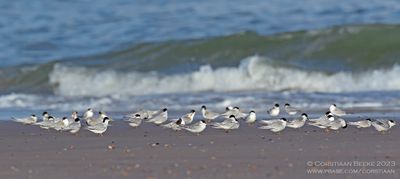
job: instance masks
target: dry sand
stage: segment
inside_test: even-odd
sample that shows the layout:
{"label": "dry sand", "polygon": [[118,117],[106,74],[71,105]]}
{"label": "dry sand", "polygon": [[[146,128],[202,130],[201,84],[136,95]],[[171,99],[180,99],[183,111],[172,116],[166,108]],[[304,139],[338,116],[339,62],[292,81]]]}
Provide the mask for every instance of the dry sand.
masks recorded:
{"label": "dry sand", "polygon": [[[81,130],[78,136],[65,132],[57,132],[53,130],[43,130],[36,126],[28,126],[8,121],[0,122],[0,178],[36,178],[40,179],[69,178],[207,178],[379,178],[400,178],[400,151],[399,130],[396,125],[389,133],[382,134],[372,129],[357,129],[352,127],[342,130],[338,133],[334,132],[326,133],[322,130],[308,126],[298,130],[288,129],[278,135],[267,131],[244,125],[238,130],[229,133],[209,128],[199,136],[184,132],[175,132],[148,124],[143,125],[135,130],[122,121],[115,121],[103,137],[96,135],[85,130]],[[308,174],[307,169],[366,169],[363,174]],[[369,162],[370,167],[348,166],[326,166],[334,164],[339,165],[339,162]],[[375,166],[381,161],[395,161],[394,166]],[[370,169],[383,169],[390,172],[394,169],[395,173],[371,173]]]}

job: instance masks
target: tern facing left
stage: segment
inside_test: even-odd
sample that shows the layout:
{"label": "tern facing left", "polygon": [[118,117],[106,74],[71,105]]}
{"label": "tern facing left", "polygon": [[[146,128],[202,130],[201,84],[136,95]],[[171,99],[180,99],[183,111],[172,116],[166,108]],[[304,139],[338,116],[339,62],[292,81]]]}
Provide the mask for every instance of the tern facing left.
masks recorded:
{"label": "tern facing left", "polygon": [[286,112],[287,113],[290,115],[294,115],[300,112],[300,110],[296,108],[291,106],[291,105],[287,103],[284,105],[284,109]]}

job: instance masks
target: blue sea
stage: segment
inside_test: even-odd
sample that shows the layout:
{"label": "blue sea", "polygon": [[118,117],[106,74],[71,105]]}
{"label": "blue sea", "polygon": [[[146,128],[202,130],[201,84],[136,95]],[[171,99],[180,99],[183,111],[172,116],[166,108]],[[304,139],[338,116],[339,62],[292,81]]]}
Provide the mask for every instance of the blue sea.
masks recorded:
{"label": "blue sea", "polygon": [[247,110],[253,109],[263,112],[275,103],[289,103],[310,111],[323,111],[332,103],[354,110],[372,109],[376,111],[394,111],[400,109],[400,2],[395,0],[340,0],[336,1],[316,0],[293,1],[287,0],[240,1],[236,0],[171,1],[157,0],[152,1],[108,0],[89,1],[41,0],[34,1],[17,0],[13,1],[0,1],[0,117],[8,120],[10,115],[24,116],[46,110],[59,113],[67,113],[73,110],[82,111],[89,107],[100,110],[124,113],[141,109],[159,109],[165,107],[177,111],[197,109],[203,104],[220,111],[227,106],[240,106]]}

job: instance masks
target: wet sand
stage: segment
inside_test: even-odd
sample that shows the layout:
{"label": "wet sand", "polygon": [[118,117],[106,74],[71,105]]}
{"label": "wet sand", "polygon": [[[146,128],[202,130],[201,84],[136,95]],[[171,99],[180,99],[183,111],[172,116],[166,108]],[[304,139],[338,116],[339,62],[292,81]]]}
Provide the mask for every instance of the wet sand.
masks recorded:
{"label": "wet sand", "polygon": [[[366,129],[357,129],[351,126],[339,132],[327,132],[310,126],[299,129],[288,129],[278,134],[242,124],[240,129],[229,133],[209,128],[199,136],[186,132],[175,132],[149,124],[145,124],[135,129],[130,127],[122,121],[114,121],[103,137],[82,129],[77,136],[66,132],[57,132],[53,130],[43,130],[36,126],[29,126],[3,120],[0,124],[0,178],[38,178],[43,179],[50,178],[157,178],[322,178],[396,178],[400,177],[400,142],[399,138],[400,132],[396,125],[389,133],[381,134],[372,128]],[[322,174],[311,174],[306,170],[315,169],[377,169],[394,170],[396,173],[375,173],[353,174],[328,173]],[[329,166],[334,162],[366,162],[375,166]],[[376,166],[381,161],[395,162],[394,166]]]}

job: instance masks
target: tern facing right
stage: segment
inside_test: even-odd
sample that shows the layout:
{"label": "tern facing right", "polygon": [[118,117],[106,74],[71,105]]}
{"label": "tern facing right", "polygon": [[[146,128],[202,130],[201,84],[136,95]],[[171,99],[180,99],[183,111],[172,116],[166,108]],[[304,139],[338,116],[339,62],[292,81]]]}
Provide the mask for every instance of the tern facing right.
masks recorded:
{"label": "tern facing right", "polygon": [[280,119],[278,120],[280,121],[275,121],[272,123],[267,124],[267,125],[259,127],[259,129],[267,129],[273,132],[279,132],[285,129],[286,125],[287,125],[287,121],[286,118],[282,118]]}
{"label": "tern facing right", "polygon": [[196,133],[198,135],[205,130],[206,126],[206,124],[205,120],[202,120],[198,122],[191,125],[182,127],[184,129],[192,133]]}
{"label": "tern facing right", "polygon": [[223,129],[226,131],[224,132],[229,132],[229,130],[238,129],[240,125],[238,121],[234,115],[230,115],[232,116],[229,116],[229,118],[227,118],[222,122],[216,123],[218,122],[216,122],[212,124],[212,128],[219,129]]}
{"label": "tern facing right", "polygon": [[334,116],[329,114],[329,115],[325,117],[327,118],[323,118],[319,120],[318,120],[311,122],[313,121],[309,121],[309,123],[308,124],[319,128],[326,129],[328,127],[331,122],[335,120]]}
{"label": "tern facing right", "polygon": [[337,104],[333,104],[329,107],[329,111],[334,115],[337,116],[342,116],[346,115],[346,112],[340,109],[335,105]]}
{"label": "tern facing right", "polygon": [[328,128],[334,130],[339,130],[341,128],[347,128],[347,123],[344,119],[336,117],[335,119],[328,124],[327,125]]}
{"label": "tern facing right", "polygon": [[34,125],[39,125],[39,127],[44,129],[48,129],[53,127],[55,123],[54,122],[54,118],[53,116],[50,116],[46,117],[47,119],[37,123]]}
{"label": "tern facing right", "polygon": [[190,124],[192,122],[195,115],[195,110],[191,110],[190,112],[182,116],[181,119],[183,120],[184,124]]}
{"label": "tern facing right", "polygon": [[387,131],[391,128],[396,125],[396,122],[392,120],[382,119],[378,119],[374,121],[371,124],[377,131],[382,132]]}
{"label": "tern facing right", "polygon": [[75,121],[71,123],[68,127],[69,132],[73,134],[75,134],[79,131],[81,127],[81,123],[79,118],[77,117],[73,120]]}
{"label": "tern facing right", "polygon": [[12,119],[16,122],[22,123],[25,124],[35,124],[37,122],[37,118],[36,115],[32,114],[30,117],[24,118],[16,118],[12,117]]}
{"label": "tern facing right", "polygon": [[169,128],[175,131],[180,131],[182,126],[186,125],[185,124],[184,120],[181,119],[183,118],[179,118],[178,120],[170,122],[170,123],[163,125],[161,126],[164,128]]}
{"label": "tern facing right", "polygon": [[207,110],[206,106],[203,105],[201,108],[201,110],[203,118],[209,121],[213,120],[220,116],[220,114]]}
{"label": "tern facing right", "polygon": [[290,115],[294,115],[300,112],[300,110],[296,108],[291,106],[291,105],[287,103],[284,105],[284,109],[286,112],[287,113]]}
{"label": "tern facing right", "polygon": [[166,121],[167,121],[168,116],[168,112],[167,108],[165,108],[157,114],[155,115],[151,118],[144,122],[149,122],[153,123],[157,125],[159,125],[165,122]]}
{"label": "tern facing right", "polygon": [[370,118],[366,118],[368,119],[352,122],[348,122],[349,125],[352,125],[357,127],[358,128],[367,128],[371,126],[372,120]]}
{"label": "tern facing right", "polygon": [[90,126],[89,125],[86,129],[94,133],[101,135],[107,130],[108,125],[109,121],[110,121],[108,117],[105,117],[103,120],[103,122],[96,125]]}
{"label": "tern facing right", "polygon": [[280,111],[280,109],[279,104],[275,104],[272,108],[267,111],[269,115],[274,117],[279,115]]}
{"label": "tern facing right", "polygon": [[287,127],[294,128],[299,128],[303,127],[306,122],[308,119],[308,115],[304,113],[301,116],[301,118],[292,120],[293,121],[289,121],[287,124]]}

